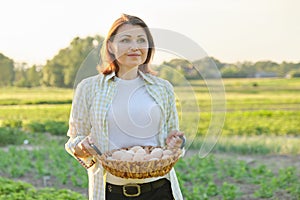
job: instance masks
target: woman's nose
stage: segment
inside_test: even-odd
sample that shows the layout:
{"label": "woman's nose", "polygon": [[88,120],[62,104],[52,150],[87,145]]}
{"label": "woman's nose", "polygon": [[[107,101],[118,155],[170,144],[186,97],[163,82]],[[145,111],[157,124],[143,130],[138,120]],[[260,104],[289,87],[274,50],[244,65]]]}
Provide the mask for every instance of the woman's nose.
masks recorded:
{"label": "woman's nose", "polygon": [[130,50],[134,51],[138,50],[138,44],[136,42],[132,42],[130,49]]}
{"label": "woman's nose", "polygon": [[130,50],[134,52],[138,50],[139,49],[135,47],[131,47]]}

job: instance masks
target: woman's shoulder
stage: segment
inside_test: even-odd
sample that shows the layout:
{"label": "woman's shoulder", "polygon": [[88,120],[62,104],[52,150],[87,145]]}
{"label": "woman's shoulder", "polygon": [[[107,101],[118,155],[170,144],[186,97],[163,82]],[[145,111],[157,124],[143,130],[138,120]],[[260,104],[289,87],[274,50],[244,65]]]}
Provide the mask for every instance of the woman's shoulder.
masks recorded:
{"label": "woman's shoulder", "polygon": [[76,88],[83,88],[85,89],[90,88],[94,85],[95,85],[104,77],[103,74],[99,74],[85,78],[81,81],[78,84]]}
{"label": "woman's shoulder", "polygon": [[153,75],[149,73],[145,73],[145,75],[147,78],[147,79],[151,80],[149,81],[153,83],[152,84],[158,85],[164,87],[169,90],[173,90],[173,85],[167,80],[159,77],[155,75]]}

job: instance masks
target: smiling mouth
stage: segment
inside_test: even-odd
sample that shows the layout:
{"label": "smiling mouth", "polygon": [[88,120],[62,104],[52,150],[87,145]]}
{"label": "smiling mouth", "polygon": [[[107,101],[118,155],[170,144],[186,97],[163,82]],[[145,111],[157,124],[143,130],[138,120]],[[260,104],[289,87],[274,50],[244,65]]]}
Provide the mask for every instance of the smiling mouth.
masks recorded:
{"label": "smiling mouth", "polygon": [[134,57],[141,56],[138,54],[129,54],[126,56]]}

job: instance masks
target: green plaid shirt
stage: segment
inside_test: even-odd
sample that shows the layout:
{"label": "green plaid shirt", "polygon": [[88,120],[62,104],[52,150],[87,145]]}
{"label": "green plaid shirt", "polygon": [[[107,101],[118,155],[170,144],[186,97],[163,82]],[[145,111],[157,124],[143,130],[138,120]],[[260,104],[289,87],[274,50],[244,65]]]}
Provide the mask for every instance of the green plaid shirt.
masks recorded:
{"label": "green plaid shirt", "polygon": [[[115,78],[115,73],[107,75],[100,74],[83,80],[77,87],[72,105],[69,124],[69,129],[67,134],[70,138],[65,146],[67,151],[72,155],[72,149],[83,139],[87,136],[90,136],[103,153],[108,151],[109,143],[109,138],[107,116],[107,112],[111,105],[116,92],[116,86],[119,82]],[[144,79],[146,89],[160,107],[162,112],[162,119],[158,136],[160,145],[165,146],[165,140],[169,132],[173,130],[179,130],[178,114],[177,114],[174,91],[172,85],[167,81],[147,73],[139,71],[139,75]],[[105,200],[105,193],[106,171],[97,162],[94,166],[88,169],[89,181],[89,200]],[[174,198],[177,200],[183,199],[174,169],[170,170],[170,177]]]}

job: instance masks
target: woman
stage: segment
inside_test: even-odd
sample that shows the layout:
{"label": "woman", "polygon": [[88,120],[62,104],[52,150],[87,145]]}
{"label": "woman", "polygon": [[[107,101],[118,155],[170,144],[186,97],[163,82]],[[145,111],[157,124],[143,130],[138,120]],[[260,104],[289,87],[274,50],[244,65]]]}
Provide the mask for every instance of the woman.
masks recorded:
{"label": "woman", "polygon": [[[106,60],[108,64],[100,74],[83,80],[77,87],[72,106],[68,134],[70,138],[66,145],[66,150],[75,157],[88,169],[89,183],[89,200],[118,199],[159,199],[174,199],[178,200],[183,199],[174,169],[164,176],[144,179],[128,179],[117,177],[104,170],[100,164],[92,159],[90,152],[92,150],[89,144],[93,143],[103,152],[125,147],[137,145],[150,145],[154,146],[175,145],[180,145],[182,141],[179,137],[184,135],[179,129],[173,88],[168,82],[153,75],[149,65],[154,53],[154,44],[152,36],[145,22],[137,17],[124,14],[114,22],[103,45]],[[141,192],[136,191],[136,187],[142,187]],[[122,191],[125,186],[129,191]],[[134,187],[129,187],[128,185],[134,183]]]}

